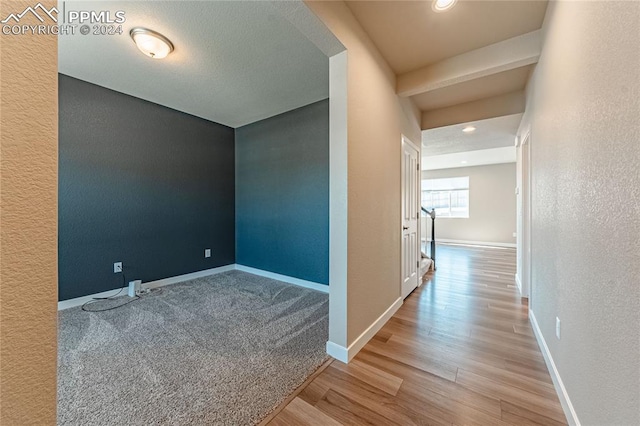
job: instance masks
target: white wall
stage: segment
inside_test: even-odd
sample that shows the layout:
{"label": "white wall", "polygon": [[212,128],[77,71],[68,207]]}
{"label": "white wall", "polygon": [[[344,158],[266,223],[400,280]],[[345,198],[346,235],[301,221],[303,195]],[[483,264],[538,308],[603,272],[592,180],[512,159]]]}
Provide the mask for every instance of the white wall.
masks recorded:
{"label": "white wall", "polygon": [[[532,279],[531,307],[578,419],[584,425],[640,425],[640,66],[640,2],[560,1],[550,3],[544,26],[546,36],[541,57],[527,89],[527,106],[520,134],[531,128],[532,214]],[[555,337],[555,316],[561,319],[561,340]]]}
{"label": "white wall", "polygon": [[[443,178],[469,176],[470,195],[469,218],[436,218],[436,241],[441,240],[471,241],[485,243],[516,244],[516,238],[512,236],[516,229],[516,163],[499,164],[459,168],[423,171],[422,175],[423,179]],[[423,218],[423,238],[431,239],[431,218]],[[429,161],[428,156],[424,161]]]}

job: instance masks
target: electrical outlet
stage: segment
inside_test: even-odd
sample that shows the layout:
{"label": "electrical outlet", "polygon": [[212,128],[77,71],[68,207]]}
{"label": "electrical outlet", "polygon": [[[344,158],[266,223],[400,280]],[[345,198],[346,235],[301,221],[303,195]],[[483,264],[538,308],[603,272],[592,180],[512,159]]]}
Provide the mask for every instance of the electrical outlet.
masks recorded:
{"label": "electrical outlet", "polygon": [[204,254],[205,258],[210,258],[211,256],[211,249],[205,249],[205,250]]}
{"label": "electrical outlet", "polygon": [[512,237],[517,237],[517,233],[515,232],[514,231],[512,235],[514,236]]}
{"label": "electrical outlet", "polygon": [[114,274],[115,273],[121,273],[122,271],[122,262],[115,262],[113,265]]}
{"label": "electrical outlet", "polygon": [[561,337],[561,322],[559,318],[557,316],[556,318],[556,336],[559,341]]}

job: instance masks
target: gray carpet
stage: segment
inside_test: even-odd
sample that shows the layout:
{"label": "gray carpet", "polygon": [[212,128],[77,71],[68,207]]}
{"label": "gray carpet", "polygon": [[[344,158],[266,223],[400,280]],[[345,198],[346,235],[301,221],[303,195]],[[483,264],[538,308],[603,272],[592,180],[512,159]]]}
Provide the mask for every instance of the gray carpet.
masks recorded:
{"label": "gray carpet", "polygon": [[[76,307],[59,312],[58,397],[58,425],[147,425],[156,424],[179,425],[248,425],[257,423],[283,400],[326,360],[325,346],[328,336],[328,295],[318,292],[237,271],[233,271],[161,288],[122,308],[100,313],[87,313]],[[116,301],[106,301],[91,305],[91,310],[112,306]]]}

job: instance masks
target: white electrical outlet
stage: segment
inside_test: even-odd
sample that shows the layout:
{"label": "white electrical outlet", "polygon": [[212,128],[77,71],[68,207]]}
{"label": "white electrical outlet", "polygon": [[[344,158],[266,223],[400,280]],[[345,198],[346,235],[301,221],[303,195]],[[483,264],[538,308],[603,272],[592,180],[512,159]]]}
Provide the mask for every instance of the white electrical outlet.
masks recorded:
{"label": "white electrical outlet", "polygon": [[113,265],[114,274],[115,273],[121,273],[122,271],[122,262],[115,262]]}
{"label": "white electrical outlet", "polygon": [[556,318],[556,336],[559,341],[561,337],[561,322],[559,318],[557,316]]}
{"label": "white electrical outlet", "polygon": [[204,254],[205,258],[210,258],[211,256],[211,249],[205,249],[205,250]]}
{"label": "white electrical outlet", "polygon": [[517,237],[517,233],[515,232],[514,231],[512,235],[514,236],[512,237]]}

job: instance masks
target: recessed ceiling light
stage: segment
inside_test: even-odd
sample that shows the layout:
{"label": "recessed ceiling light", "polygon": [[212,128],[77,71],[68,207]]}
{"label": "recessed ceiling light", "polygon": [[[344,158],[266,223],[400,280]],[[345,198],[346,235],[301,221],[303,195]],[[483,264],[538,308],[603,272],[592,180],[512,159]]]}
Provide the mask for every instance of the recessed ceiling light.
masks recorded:
{"label": "recessed ceiling light", "polygon": [[138,27],[131,29],[130,34],[131,37],[141,52],[150,57],[156,59],[161,59],[165,57],[174,50],[173,45],[170,40],[161,34],[148,29]]}
{"label": "recessed ceiling light", "polygon": [[475,131],[477,129],[473,126],[466,126],[462,131],[466,133],[470,133]]}
{"label": "recessed ceiling light", "polygon": [[468,161],[465,160],[461,161],[461,164],[467,164],[467,162]]}
{"label": "recessed ceiling light", "polygon": [[455,4],[457,0],[434,0],[432,4],[432,9],[436,12],[443,12],[452,8]]}

